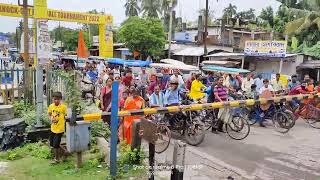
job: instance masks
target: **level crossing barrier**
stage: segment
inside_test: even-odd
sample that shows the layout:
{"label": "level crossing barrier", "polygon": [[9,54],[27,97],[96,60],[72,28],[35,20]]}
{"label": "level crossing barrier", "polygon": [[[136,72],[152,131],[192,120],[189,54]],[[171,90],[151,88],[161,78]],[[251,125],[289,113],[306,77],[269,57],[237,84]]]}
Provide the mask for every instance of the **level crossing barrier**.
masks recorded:
{"label": "level crossing barrier", "polygon": [[[316,94],[308,94],[288,96],[283,96],[267,98],[240,100],[231,101],[200,104],[184,105],[167,107],[153,108],[147,108],[136,110],[122,111],[118,111],[118,94],[119,82],[115,81],[112,85],[112,105],[111,112],[96,113],[77,116],[73,114],[71,119],[66,120],[72,124],[76,124],[76,121],[86,121],[88,122],[106,119],[111,116],[111,128],[110,161],[110,174],[114,177],[116,177],[117,171],[117,164],[116,160],[117,154],[118,129],[119,117],[133,116],[140,115],[140,116],[147,115],[168,113],[183,112],[190,111],[205,110],[227,108],[242,107],[274,103],[291,102],[289,101],[299,100],[319,98],[320,93]],[[148,154],[152,156],[149,160],[149,164],[152,166],[154,165],[154,145],[150,145],[151,144],[149,141],[149,150],[152,149]],[[180,177],[179,180],[183,177],[183,172],[176,172],[175,171],[176,175],[171,177]],[[153,173],[152,176],[148,179],[153,180],[154,178]],[[151,172],[153,172],[153,166],[151,168]]]}

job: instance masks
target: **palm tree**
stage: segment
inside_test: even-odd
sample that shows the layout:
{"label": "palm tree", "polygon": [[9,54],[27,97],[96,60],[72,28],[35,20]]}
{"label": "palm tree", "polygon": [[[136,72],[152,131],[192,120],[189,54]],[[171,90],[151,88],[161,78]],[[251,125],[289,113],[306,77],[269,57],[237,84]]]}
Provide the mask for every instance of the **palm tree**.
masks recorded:
{"label": "palm tree", "polygon": [[295,17],[294,20],[288,23],[287,24],[285,28],[285,34],[290,35],[299,34],[303,31],[308,29],[314,26],[316,26],[319,31],[320,29],[320,1],[318,0],[305,0],[306,6],[302,9],[288,8],[289,14]]}
{"label": "palm tree", "polygon": [[178,2],[178,0],[166,0],[161,0],[161,12],[162,10],[164,17],[165,15],[170,13],[170,5],[171,1],[172,1],[172,8],[176,7],[176,6]]}
{"label": "palm tree", "polygon": [[125,5],[126,10],[125,12],[126,16],[130,16],[128,17],[134,16],[138,16],[140,11],[139,3],[138,1],[140,0],[127,0],[126,4]]}
{"label": "palm tree", "polygon": [[161,5],[159,0],[142,0],[141,7],[142,7],[143,15],[149,17],[159,18],[159,14],[161,14]]}
{"label": "palm tree", "polygon": [[227,20],[227,24],[229,24],[229,19],[234,17],[236,15],[237,11],[237,7],[234,5],[233,5],[230,3],[228,7],[227,7],[223,10],[224,14],[223,17]]}

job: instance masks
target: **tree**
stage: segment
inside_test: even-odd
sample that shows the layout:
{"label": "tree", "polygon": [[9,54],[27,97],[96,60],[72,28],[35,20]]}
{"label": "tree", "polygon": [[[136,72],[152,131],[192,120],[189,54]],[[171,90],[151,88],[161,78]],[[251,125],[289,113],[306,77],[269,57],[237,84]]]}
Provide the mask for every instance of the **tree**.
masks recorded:
{"label": "tree", "polygon": [[[214,10],[210,10],[209,8],[208,13],[208,25],[213,25],[214,23],[214,18],[215,20],[214,14],[215,14]],[[200,14],[203,18],[203,25],[205,21],[206,8],[205,10],[205,8],[199,10],[199,16]]]}
{"label": "tree", "polygon": [[[99,26],[96,24],[84,24],[83,23],[82,28],[83,31],[88,33],[88,37],[90,43],[91,41],[93,36],[98,36],[99,34]],[[92,14],[103,14],[105,13],[101,12],[100,13],[95,9],[92,10],[87,13]]]}
{"label": "tree", "polygon": [[166,0],[161,0],[161,11],[162,11],[164,16],[167,14],[171,15],[170,14],[170,5],[171,1],[172,1],[172,8],[176,7],[176,6],[178,2],[178,0]]}
{"label": "tree", "polygon": [[255,20],[256,16],[255,13],[255,9],[250,8],[249,10],[245,11],[238,12],[236,15],[236,18],[238,18],[242,20],[253,20],[251,21]]}
{"label": "tree", "polygon": [[234,4],[233,6],[231,3],[223,10],[224,15],[223,13],[223,19],[226,20],[227,24],[229,24],[229,20],[235,16],[237,12],[237,8]]}
{"label": "tree", "polygon": [[129,48],[131,52],[138,51],[141,55],[142,59],[146,59],[148,55],[149,56],[157,56],[162,54],[165,47],[165,34],[162,23],[159,19],[151,18],[147,18],[131,17],[127,20],[126,20],[120,29],[119,34],[120,40]]}
{"label": "tree", "polygon": [[147,17],[158,18],[159,18],[159,14],[161,14],[161,5],[159,0],[142,0],[141,7],[142,7],[143,15]]}
{"label": "tree", "polygon": [[266,25],[270,25],[271,28],[275,27],[274,26],[274,12],[271,6],[269,6],[264,9],[262,9],[262,11],[259,17],[262,21],[263,24]]}
{"label": "tree", "polygon": [[125,13],[127,17],[136,16],[138,16],[141,9],[140,9],[138,0],[127,0],[127,1],[125,5],[126,10]]}
{"label": "tree", "polygon": [[[51,39],[54,39],[56,43],[56,41],[60,41],[64,44],[64,48],[69,51],[74,51],[77,49],[78,43],[78,36],[79,30],[76,30],[68,28],[61,27],[57,27],[50,32]],[[89,47],[90,45],[89,37],[88,32],[83,32],[85,41],[86,42],[86,46]]]}

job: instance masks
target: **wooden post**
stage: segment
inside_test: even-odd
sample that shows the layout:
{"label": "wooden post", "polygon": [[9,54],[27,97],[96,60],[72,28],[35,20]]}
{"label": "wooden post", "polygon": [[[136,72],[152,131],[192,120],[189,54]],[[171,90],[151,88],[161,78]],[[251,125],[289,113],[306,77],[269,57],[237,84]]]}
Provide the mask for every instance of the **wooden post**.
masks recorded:
{"label": "wooden post", "polygon": [[320,77],[320,69],[317,69],[317,80],[319,83]]}
{"label": "wooden post", "polygon": [[183,180],[184,166],[185,160],[185,156],[186,144],[179,140],[177,141],[176,141],[174,145],[173,160],[173,164],[174,168],[172,170],[171,176],[171,180]]}
{"label": "wooden post", "polygon": [[242,69],[244,69],[244,65],[245,61],[244,62],[245,58],[246,57],[242,57],[241,68]]}
{"label": "wooden post", "polygon": [[131,148],[134,149],[139,149],[141,146],[141,137],[139,131],[140,133],[140,130],[141,120],[135,120],[133,121],[132,134],[132,139]]}
{"label": "wooden post", "polygon": [[283,66],[283,58],[281,58],[280,62],[279,73],[281,74]]}
{"label": "wooden post", "polygon": [[150,172],[149,176],[149,180],[154,180],[154,170],[155,158],[154,160],[155,152],[155,145],[151,143],[149,143],[149,167],[150,165],[149,174]]}
{"label": "wooden post", "polygon": [[77,169],[81,168],[82,164],[82,152],[80,151],[81,152],[77,152],[77,159],[76,168],[79,168]]}

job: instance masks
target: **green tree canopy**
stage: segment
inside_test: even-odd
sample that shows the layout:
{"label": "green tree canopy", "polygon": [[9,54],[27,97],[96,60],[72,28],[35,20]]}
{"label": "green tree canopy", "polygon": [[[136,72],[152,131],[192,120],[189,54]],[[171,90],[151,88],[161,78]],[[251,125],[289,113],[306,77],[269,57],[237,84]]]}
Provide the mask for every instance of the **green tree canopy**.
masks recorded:
{"label": "green tree canopy", "polygon": [[[64,44],[64,48],[69,51],[76,51],[78,44],[78,38],[79,30],[76,30],[68,28],[61,27],[57,27],[50,32],[51,40],[52,38],[55,42],[60,41]],[[86,45],[88,48],[90,45],[89,36],[87,32],[83,32]]]}
{"label": "green tree canopy", "polygon": [[271,6],[266,7],[264,10],[263,8],[259,17],[262,21],[262,24],[265,25],[269,25],[272,29],[274,26],[274,12]]}
{"label": "green tree canopy", "polygon": [[147,18],[131,17],[124,22],[119,32],[120,41],[124,43],[132,52],[137,51],[142,55],[142,59],[144,59],[148,56],[156,56],[162,54],[165,47],[165,34],[163,26],[161,21],[157,19],[151,18]]}
{"label": "green tree canopy", "polygon": [[231,3],[223,10],[224,15],[223,13],[223,18],[227,23],[228,24],[229,24],[229,20],[232,18],[234,18],[237,13],[237,8],[234,4],[233,6]]}

